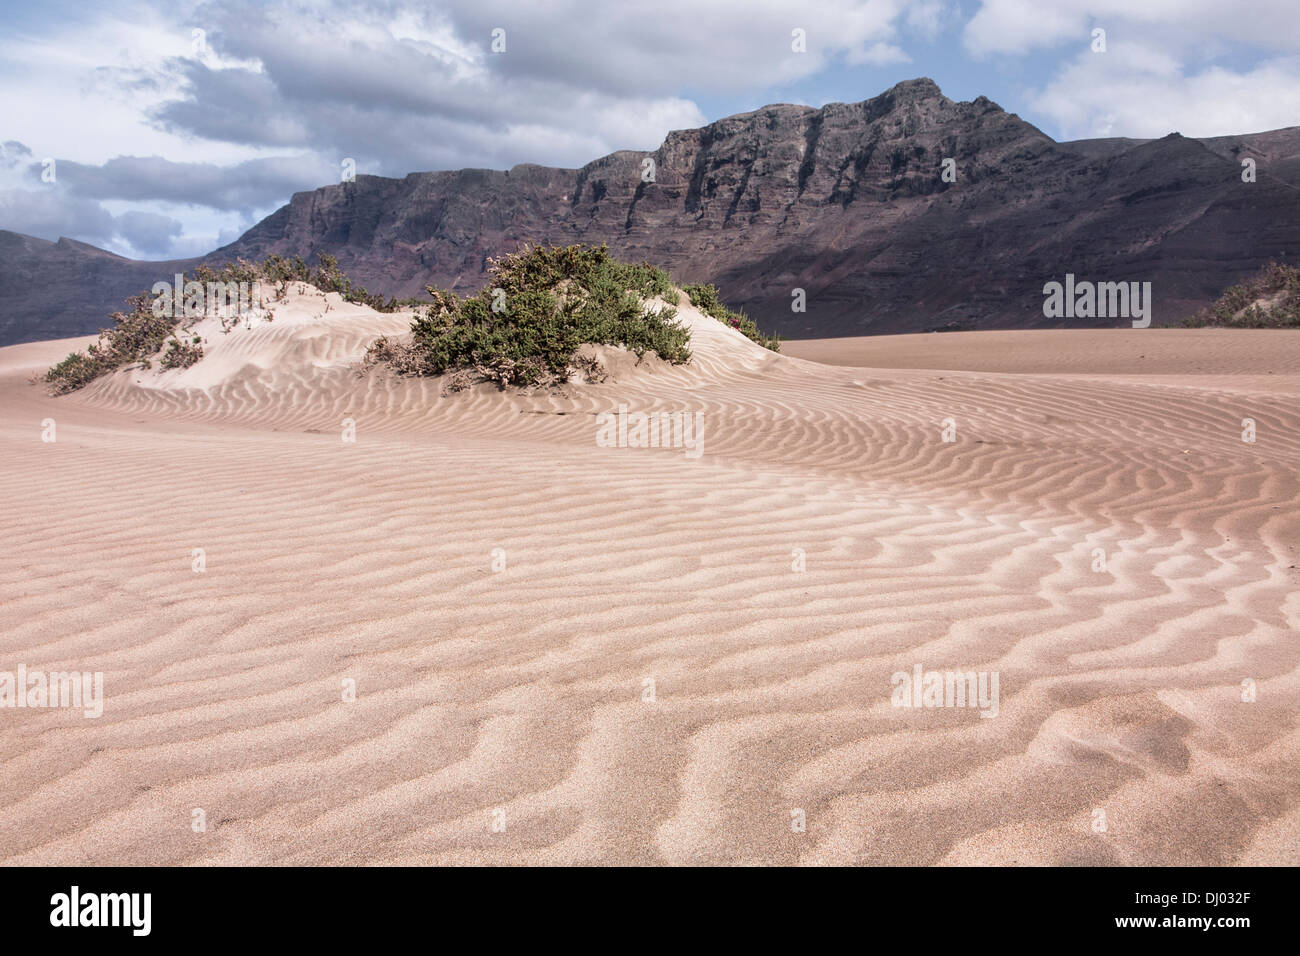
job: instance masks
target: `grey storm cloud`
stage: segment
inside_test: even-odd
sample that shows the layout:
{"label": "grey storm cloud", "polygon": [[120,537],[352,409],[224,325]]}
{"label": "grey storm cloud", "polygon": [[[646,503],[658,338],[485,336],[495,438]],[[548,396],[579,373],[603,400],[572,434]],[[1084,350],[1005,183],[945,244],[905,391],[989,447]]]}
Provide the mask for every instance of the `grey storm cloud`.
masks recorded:
{"label": "grey storm cloud", "polygon": [[70,197],[58,189],[15,189],[0,190],[0,226],[7,229],[52,240],[65,236],[75,236],[83,241],[100,244],[110,241],[117,233],[116,217],[94,200]]}
{"label": "grey storm cloud", "polygon": [[[206,58],[175,58],[167,64],[182,95],[156,106],[150,114],[156,125],[168,132],[267,147],[311,149],[336,157],[352,156],[365,171],[397,176],[420,170],[482,166],[502,168],[524,161],[576,166],[618,148],[654,148],[668,129],[697,126],[705,120],[696,105],[680,97],[679,80],[661,61],[666,49],[672,57],[674,30],[630,20],[604,24],[599,30],[625,30],[620,44],[598,35],[576,39],[539,14],[507,34],[508,56],[491,54],[491,27],[456,20],[457,10],[398,4],[324,5],[311,20],[287,16],[281,6],[223,3],[200,6],[193,19],[204,26],[207,44],[225,61],[218,67]],[[628,39],[653,35],[663,30],[665,47],[646,57],[647,74],[627,62]],[[398,14],[423,18],[421,40],[389,30],[386,20]],[[775,59],[788,52],[788,27],[776,33]],[[589,65],[580,69],[568,63],[576,57]]]}
{"label": "grey storm cloud", "polygon": [[229,167],[208,163],[177,163],[158,157],[119,157],[97,166],[62,160],[58,163],[59,179],[71,195],[78,198],[132,200],[155,200],[200,205],[222,210],[244,210],[262,207],[284,200],[295,191],[314,188],[338,176],[338,168],[312,156],[249,160]]}
{"label": "grey storm cloud", "polygon": [[311,143],[310,127],[297,113],[293,103],[286,99],[270,74],[248,69],[213,69],[199,61],[177,58],[168,61],[167,69],[186,93],[183,98],[170,100],[152,111],[152,118],[161,128],[199,135],[207,139],[267,147],[296,147]]}
{"label": "grey storm cloud", "polygon": [[4,228],[53,241],[67,235],[100,246],[122,239],[139,253],[166,259],[183,231],[183,222],[172,217],[147,211],[131,210],[115,215],[93,199],[70,196],[62,188],[0,190],[0,221]]}
{"label": "grey storm cloud", "polygon": [[29,165],[33,157],[32,150],[22,143],[15,140],[7,140],[0,144],[0,168],[12,170]]}
{"label": "grey storm cloud", "polygon": [[[452,5],[447,14],[459,35],[480,39],[486,48],[495,29],[503,30],[507,54],[489,56],[485,64],[503,78],[558,81],[575,88],[598,88],[618,96],[672,95],[680,90],[682,75],[709,89],[743,89],[789,54],[791,28],[809,20],[806,14],[793,19],[789,11],[772,17],[771,12],[752,8],[742,14],[734,4],[693,4],[688,21],[680,18],[677,11],[631,4],[611,4],[598,16],[574,16],[572,10],[506,1]],[[763,33],[767,42],[754,42]]]}
{"label": "grey storm cloud", "polygon": [[173,243],[183,232],[183,224],[175,218],[155,213],[139,211],[128,211],[116,217],[116,227],[118,235],[125,239],[135,249],[143,253],[163,257],[171,250]]}
{"label": "grey storm cloud", "polygon": [[[457,78],[449,67],[396,43],[355,56],[346,43],[331,51],[241,40],[230,55],[259,58],[261,72],[236,68],[212,69],[197,61],[172,61],[188,95],[159,105],[151,116],[162,129],[208,139],[269,147],[308,149],[366,161],[370,171],[396,176],[427,169],[472,166],[500,167],[539,159],[537,145],[511,129],[563,131],[548,142],[549,161],[576,166],[618,146],[650,146],[658,143],[613,143],[606,128],[624,110],[623,126],[633,127],[641,110],[639,103],[626,104],[599,93],[580,94],[559,82],[538,80],[521,83],[489,77]],[[698,121],[693,108],[683,107],[683,125]]]}

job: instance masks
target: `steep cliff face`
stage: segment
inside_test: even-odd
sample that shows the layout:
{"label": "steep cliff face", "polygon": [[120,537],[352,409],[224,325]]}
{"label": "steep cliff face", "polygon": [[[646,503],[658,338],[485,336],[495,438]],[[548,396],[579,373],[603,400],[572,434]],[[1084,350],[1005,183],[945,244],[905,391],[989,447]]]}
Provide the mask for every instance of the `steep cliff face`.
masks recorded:
{"label": "steep cliff face", "polygon": [[[1269,259],[1300,260],[1300,128],[1196,142],[1174,134],[1157,141],[1109,140],[1058,143],[990,101],[952,102],[930,80],[918,78],[861,103],[806,107],[776,104],[696,129],[672,132],[655,153],[619,151],[573,171],[522,164],[508,171],[469,170],[412,174],[400,180],[369,176],[294,196],[289,204],[205,260],[330,252],[363,286],[398,295],[419,293],[426,283],[465,290],[481,286],[488,258],[530,242],[606,242],[618,256],[664,265],[681,281],[714,281],[730,301],[787,336],[820,336],[920,330],[934,327],[1007,328],[1053,325],[1125,325],[1113,319],[1049,320],[1042,317],[1042,285],[1067,273],[1097,281],[1152,281],[1156,323],[1179,319]],[[1240,160],[1257,158],[1258,182],[1242,183]],[[791,312],[792,290],[806,290],[807,312]],[[955,183],[941,177],[943,160],[955,160]]]}

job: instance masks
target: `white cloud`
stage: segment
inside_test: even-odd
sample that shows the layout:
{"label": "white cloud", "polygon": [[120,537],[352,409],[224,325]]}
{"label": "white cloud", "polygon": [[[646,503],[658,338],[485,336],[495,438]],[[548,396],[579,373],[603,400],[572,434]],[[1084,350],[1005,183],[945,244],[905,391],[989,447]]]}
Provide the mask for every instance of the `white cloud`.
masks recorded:
{"label": "white cloud", "polygon": [[1157,55],[1128,50],[1122,46],[1112,46],[1106,55],[1083,53],[1036,97],[1033,107],[1057,121],[1062,138],[1071,139],[1111,136],[1154,138],[1176,131],[1192,138],[1262,131],[1300,124],[1300,57],[1280,58],[1260,64],[1247,72],[1239,73],[1215,66],[1187,75]]}
{"label": "white cloud", "polygon": [[[1156,138],[1175,130],[1189,136],[1202,137],[1261,131],[1300,123],[1300,31],[1294,30],[1295,0],[1255,0],[1246,7],[1207,0],[984,0],[962,34],[965,48],[978,58],[1055,51],[1063,56],[1055,75],[1026,94],[1033,111],[1056,122],[1052,134],[1063,139],[1115,136]],[[1092,51],[1092,30],[1098,26],[1106,30],[1106,52]]]}
{"label": "white cloud", "polygon": [[907,5],[905,15],[905,22],[909,31],[927,40],[933,40],[948,26],[958,19],[959,11],[941,0],[915,0]]}
{"label": "white cloud", "polygon": [[965,28],[964,41],[968,50],[977,55],[1024,53],[1071,43],[1086,49],[1094,25],[1107,29],[1108,39],[1178,50],[1204,50],[1232,43],[1241,43],[1281,52],[1300,52],[1300,32],[1295,29],[1296,8],[1294,0],[1252,0],[1247,4],[1226,3],[1221,0],[981,0],[980,7]]}
{"label": "white cloud", "polygon": [[984,0],[976,14],[967,24],[964,35],[965,47],[976,55],[1023,53],[1038,47],[1054,45],[1071,38],[1086,44],[1088,37],[1088,15],[1082,8],[1084,4],[1046,0]]}
{"label": "white cloud", "polygon": [[911,57],[904,51],[895,45],[881,42],[873,44],[869,48],[859,51],[855,50],[848,53],[846,60],[851,64],[860,65],[883,66],[900,63],[911,62]]}

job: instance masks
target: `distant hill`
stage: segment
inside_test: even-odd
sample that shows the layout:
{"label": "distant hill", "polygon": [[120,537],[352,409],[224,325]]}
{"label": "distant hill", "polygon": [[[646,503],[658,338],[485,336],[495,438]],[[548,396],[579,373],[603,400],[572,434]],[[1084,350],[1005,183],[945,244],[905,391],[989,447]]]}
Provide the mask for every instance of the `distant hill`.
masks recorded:
{"label": "distant hill", "polygon": [[86,334],[112,324],[108,314],[124,307],[124,299],[178,272],[192,268],[199,260],[185,260],[174,262],[138,262],[65,237],[53,242],[0,229],[0,345]]}
{"label": "distant hill", "polygon": [[[1300,264],[1300,128],[1195,141],[1175,133],[1158,140],[1102,139],[1060,144],[986,98],[953,103],[930,80],[917,78],[861,103],[810,107],[775,105],[670,135],[654,153],[619,151],[575,170],[521,164],[508,171],[474,170],[414,173],[400,179],[370,176],[302,193],[229,245],[201,259],[161,263],[134,262],[67,239],[54,243],[0,231],[0,344],[95,331],[126,296],[204,261],[330,252],[349,275],[372,291],[402,296],[420,292],[426,283],[468,291],[483,284],[487,259],[531,242],[606,243],[619,258],[663,265],[680,282],[711,282],[764,326],[787,337],[837,336],[932,329],[1125,326],[1115,319],[1044,319],[1042,285],[1071,271],[1082,280],[1153,282],[1154,324],[1175,324],[1272,260]],[[1242,183],[1241,159],[1256,159],[1258,181]],[[790,311],[794,288],[806,290],[807,312]],[[956,159],[956,183],[941,181],[941,162]],[[654,162],[654,182],[643,181],[647,158]]]}

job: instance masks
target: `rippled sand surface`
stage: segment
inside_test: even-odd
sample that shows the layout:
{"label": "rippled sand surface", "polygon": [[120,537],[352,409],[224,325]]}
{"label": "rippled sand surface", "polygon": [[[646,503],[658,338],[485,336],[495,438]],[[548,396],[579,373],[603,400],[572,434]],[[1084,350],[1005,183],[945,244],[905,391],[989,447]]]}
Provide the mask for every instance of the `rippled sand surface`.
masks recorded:
{"label": "rippled sand surface", "polygon": [[[210,336],[207,358],[187,371],[122,372],[69,397],[51,398],[29,380],[79,342],[36,343],[0,349],[0,668],[103,672],[103,716],[66,709],[0,709],[0,860],[6,863],[1222,864],[1300,863],[1300,336],[1272,331],[1141,330],[979,333],[792,344],[778,357],[686,308],[696,357],[688,367],[617,361],[612,381],[549,393],[460,392],[352,368],[374,336],[404,331],[410,316],[377,314],[306,290],[277,310],[275,322]],[[598,447],[596,416],[618,410],[702,413],[702,450]],[[916,668],[999,675],[997,716],[970,707],[894,707],[894,675]]]}

